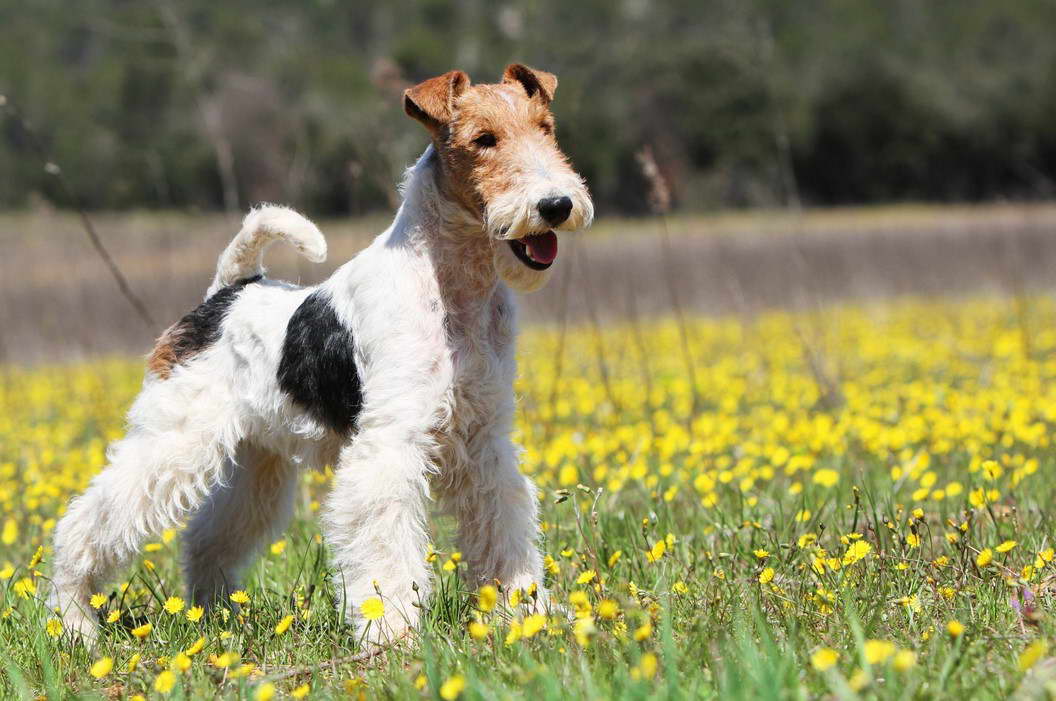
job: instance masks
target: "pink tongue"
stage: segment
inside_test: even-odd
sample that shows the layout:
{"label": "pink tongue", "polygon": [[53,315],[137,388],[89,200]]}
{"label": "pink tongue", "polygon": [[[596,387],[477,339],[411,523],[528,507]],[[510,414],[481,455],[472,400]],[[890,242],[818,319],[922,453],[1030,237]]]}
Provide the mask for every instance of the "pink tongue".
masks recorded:
{"label": "pink tongue", "polygon": [[526,236],[521,239],[526,246],[530,254],[531,258],[537,262],[545,264],[551,263],[556,259],[558,250],[558,241],[556,236],[552,230],[544,233]]}

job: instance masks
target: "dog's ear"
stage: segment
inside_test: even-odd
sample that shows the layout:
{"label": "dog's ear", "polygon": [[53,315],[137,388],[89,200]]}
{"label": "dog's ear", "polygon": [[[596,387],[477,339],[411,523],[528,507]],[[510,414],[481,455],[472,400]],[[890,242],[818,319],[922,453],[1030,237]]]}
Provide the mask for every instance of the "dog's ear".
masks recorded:
{"label": "dog's ear", "polygon": [[533,69],[522,64],[511,64],[506,67],[503,77],[503,83],[520,83],[530,98],[538,93],[545,104],[549,104],[553,99],[558,82],[557,77],[549,72]]}
{"label": "dog's ear", "polygon": [[437,77],[432,78],[406,90],[403,97],[404,110],[408,115],[421,122],[432,131],[449,122],[452,116],[454,102],[471,83],[467,74],[459,70],[454,70]]}

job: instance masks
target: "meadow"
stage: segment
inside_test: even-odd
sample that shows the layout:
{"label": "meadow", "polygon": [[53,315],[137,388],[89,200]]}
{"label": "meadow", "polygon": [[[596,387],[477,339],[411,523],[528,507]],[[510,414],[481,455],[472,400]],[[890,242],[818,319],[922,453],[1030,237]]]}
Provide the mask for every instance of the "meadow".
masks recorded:
{"label": "meadow", "polygon": [[[465,591],[448,522],[437,520],[430,559],[438,583],[419,636],[368,665],[351,659],[358,643],[334,612],[326,549],[313,516],[333,474],[304,473],[295,523],[261,554],[234,606],[204,615],[184,601],[178,574],[179,531],[162,533],[121,581],[95,597],[103,632],[93,651],[76,644],[42,602],[49,575],[49,536],[66,503],[103,466],[106,442],[122,432],[123,415],[142,378],[142,362],[124,357],[0,369],[0,691],[4,697],[37,698],[542,698],[1039,698],[1056,690],[1056,660],[1050,656],[1054,572],[1054,451],[1050,437],[1056,414],[1056,305],[1048,298],[984,296],[950,301],[904,298],[747,315],[532,326],[521,337],[517,439],[525,445],[524,468],[538,485],[548,585],[567,615],[529,615],[522,604],[537,592]],[[364,614],[384,608],[384,592]]]}

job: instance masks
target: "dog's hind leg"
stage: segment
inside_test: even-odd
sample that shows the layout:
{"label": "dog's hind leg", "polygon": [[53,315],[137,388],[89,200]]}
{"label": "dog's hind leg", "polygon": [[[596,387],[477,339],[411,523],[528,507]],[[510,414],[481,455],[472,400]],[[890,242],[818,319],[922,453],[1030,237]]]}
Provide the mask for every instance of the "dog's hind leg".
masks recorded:
{"label": "dog's hind leg", "polygon": [[261,546],[285,528],[292,514],[297,481],[295,467],[280,456],[244,442],[238,448],[224,484],[218,485],[192,519],[184,535],[184,566],[189,595],[193,602],[207,607],[224,598],[240,586],[241,576]]}
{"label": "dog's hind leg", "polygon": [[[91,594],[101,591],[117,570],[129,562],[146,540],[179,523],[202,505],[216,484],[222,481],[228,447],[237,442],[233,422],[224,420],[223,404],[206,406],[207,397],[176,408],[170,397],[146,390],[130,412],[131,427],[127,436],[110,447],[108,467],[93,479],[85,493],[73,501],[55,529],[52,588],[49,605],[61,611],[66,627],[93,641],[96,632],[95,617],[88,604]],[[210,408],[214,411],[203,416],[202,412]]]}

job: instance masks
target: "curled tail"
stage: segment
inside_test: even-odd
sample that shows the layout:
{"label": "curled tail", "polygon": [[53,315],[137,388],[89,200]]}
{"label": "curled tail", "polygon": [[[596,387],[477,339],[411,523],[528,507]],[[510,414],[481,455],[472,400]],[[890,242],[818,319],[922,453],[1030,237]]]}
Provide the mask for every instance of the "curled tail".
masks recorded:
{"label": "curled tail", "polygon": [[244,218],[242,228],[220,256],[218,260],[216,275],[206,294],[207,299],[224,287],[243,279],[263,274],[263,253],[272,242],[280,240],[292,246],[311,262],[323,262],[327,255],[327,246],[323,235],[313,223],[292,209],[283,206],[266,204],[251,210]]}

